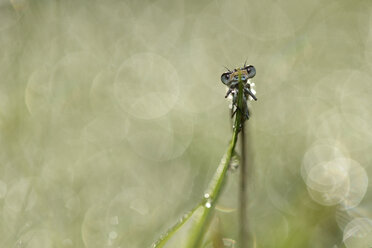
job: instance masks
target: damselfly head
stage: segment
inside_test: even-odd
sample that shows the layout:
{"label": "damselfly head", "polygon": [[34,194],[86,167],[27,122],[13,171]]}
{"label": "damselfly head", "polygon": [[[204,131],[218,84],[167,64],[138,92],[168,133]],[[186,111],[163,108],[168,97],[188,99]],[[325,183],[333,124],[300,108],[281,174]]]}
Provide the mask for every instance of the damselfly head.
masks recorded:
{"label": "damselfly head", "polygon": [[235,70],[226,72],[221,75],[221,82],[229,87],[236,85],[238,85],[237,84],[239,80],[239,75],[240,73],[241,80],[245,82],[249,79],[254,77],[256,75],[256,71],[254,66],[250,65],[240,68],[234,69]]}

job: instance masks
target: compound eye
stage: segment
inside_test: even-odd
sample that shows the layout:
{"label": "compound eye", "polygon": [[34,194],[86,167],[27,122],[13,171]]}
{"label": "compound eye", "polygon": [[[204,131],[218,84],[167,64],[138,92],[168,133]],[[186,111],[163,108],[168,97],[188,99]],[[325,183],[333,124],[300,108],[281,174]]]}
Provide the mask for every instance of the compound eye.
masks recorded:
{"label": "compound eye", "polygon": [[229,72],[225,72],[227,73],[223,73],[221,76],[221,79],[222,83],[227,84],[228,84],[229,80],[230,82],[230,77],[231,73]]}
{"label": "compound eye", "polygon": [[249,78],[253,78],[255,76],[256,72],[255,67],[251,65],[250,65],[246,67],[245,68],[246,72],[247,70],[248,76]]}

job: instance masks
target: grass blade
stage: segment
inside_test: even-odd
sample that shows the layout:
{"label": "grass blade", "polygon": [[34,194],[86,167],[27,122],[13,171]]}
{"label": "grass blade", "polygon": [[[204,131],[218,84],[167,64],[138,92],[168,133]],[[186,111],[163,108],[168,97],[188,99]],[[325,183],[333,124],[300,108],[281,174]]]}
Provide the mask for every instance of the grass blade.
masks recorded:
{"label": "grass blade", "polygon": [[[184,247],[187,248],[196,248],[201,246],[205,232],[208,226],[210,218],[216,203],[221,193],[231,159],[232,159],[237,141],[239,130],[243,126],[242,119],[242,111],[237,111],[235,119],[232,137],[227,150],[222,159],[200,204],[186,215],[163,235],[153,244],[153,248],[163,248],[167,243],[186,222],[192,217],[193,222],[189,229]],[[239,87],[237,103],[238,109],[243,110],[243,83],[241,80],[241,75],[239,75]]]}

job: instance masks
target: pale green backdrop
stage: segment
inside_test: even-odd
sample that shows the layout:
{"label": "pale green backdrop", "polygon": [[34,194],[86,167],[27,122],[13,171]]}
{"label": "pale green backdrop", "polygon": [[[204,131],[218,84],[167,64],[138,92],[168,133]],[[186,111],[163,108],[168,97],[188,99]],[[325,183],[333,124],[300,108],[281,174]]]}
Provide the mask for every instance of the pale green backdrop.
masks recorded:
{"label": "pale green backdrop", "polygon": [[[0,247],[60,248],[138,248],[147,247],[185,212],[193,207],[202,196],[228,143],[231,133],[228,104],[224,98],[225,90],[219,76],[227,69],[242,66],[245,60],[256,67],[257,102],[250,103],[252,118],[248,121],[250,180],[248,201],[249,227],[257,247],[294,247],[357,248],[372,247],[372,196],[368,181],[372,171],[372,1],[330,0],[299,1],[295,0],[231,1],[227,0],[189,1],[154,0],[140,1],[91,0],[87,1],[58,0],[0,0]],[[237,247],[238,230],[237,211],[237,194],[238,172],[231,172],[215,216],[227,247]]]}

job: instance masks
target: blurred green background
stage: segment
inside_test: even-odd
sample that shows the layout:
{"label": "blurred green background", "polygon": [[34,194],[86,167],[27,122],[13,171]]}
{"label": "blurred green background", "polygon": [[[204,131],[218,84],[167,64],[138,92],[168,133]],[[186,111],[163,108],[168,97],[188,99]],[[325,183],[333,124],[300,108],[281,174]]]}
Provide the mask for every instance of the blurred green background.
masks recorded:
{"label": "blurred green background", "polygon": [[[185,1],[156,0],[134,1],[96,0],[82,1],[62,0],[0,0],[0,247],[35,248],[64,247],[94,247],[137,248],[148,247],[173,223],[200,200],[225,150],[231,135],[228,102],[224,99],[225,88],[219,79],[226,67],[233,68],[242,66],[245,60],[256,67],[257,73],[255,79],[258,101],[250,104],[252,116],[248,123],[250,177],[248,203],[249,227],[257,247],[302,247],[353,248],[372,247],[372,197],[368,179],[372,172],[372,71],[372,1],[331,0],[327,1],[266,0],[258,1],[229,0]],[[238,230],[237,199],[238,171],[229,173],[226,187],[218,205],[213,224],[221,231],[226,247],[237,247]]]}

